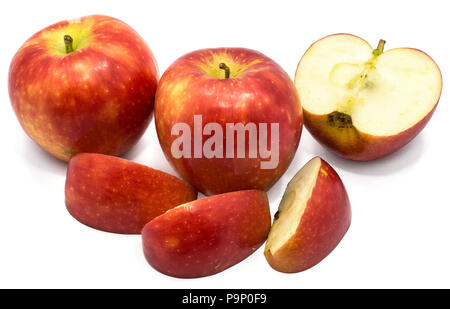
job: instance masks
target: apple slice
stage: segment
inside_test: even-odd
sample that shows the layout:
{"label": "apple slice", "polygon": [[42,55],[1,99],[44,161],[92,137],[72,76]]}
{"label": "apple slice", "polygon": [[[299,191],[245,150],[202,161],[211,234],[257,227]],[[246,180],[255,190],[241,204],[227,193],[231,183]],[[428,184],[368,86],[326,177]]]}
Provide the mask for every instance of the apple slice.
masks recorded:
{"label": "apple slice", "polygon": [[350,226],[351,218],[351,212],[350,203],[344,186],[340,178],[331,166],[319,157],[315,157],[304,166],[290,181],[283,196],[268,237],[264,253],[269,264],[277,271],[289,273],[303,271],[317,264],[329,254],[338,244]]}
{"label": "apple slice", "polygon": [[220,272],[238,263],[250,255],[263,244],[267,237],[271,222],[269,205],[267,197],[263,191],[255,190],[244,190],[217,195],[201,199],[182,205],[170,210],[146,224],[142,231],[143,246],[145,256],[150,265],[166,275],[183,278],[192,278],[212,275]]}
{"label": "apple slice", "polygon": [[396,48],[383,52],[385,42],[381,39],[375,51],[364,39],[348,34],[335,34],[324,38],[314,43],[306,52],[300,61],[296,72],[295,83],[304,112],[305,125],[313,136],[322,144],[344,158],[361,161],[377,159],[393,152],[411,141],[424,127],[432,115],[440,98],[442,83],[441,73],[435,62],[424,52],[410,48]]}
{"label": "apple slice", "polygon": [[72,157],[69,162],[65,188],[66,206],[71,215],[84,224],[97,229],[114,233],[133,234],[139,234],[146,223],[170,209],[176,206],[196,199],[198,193],[190,184],[171,175],[127,160],[107,155],[83,153]]}

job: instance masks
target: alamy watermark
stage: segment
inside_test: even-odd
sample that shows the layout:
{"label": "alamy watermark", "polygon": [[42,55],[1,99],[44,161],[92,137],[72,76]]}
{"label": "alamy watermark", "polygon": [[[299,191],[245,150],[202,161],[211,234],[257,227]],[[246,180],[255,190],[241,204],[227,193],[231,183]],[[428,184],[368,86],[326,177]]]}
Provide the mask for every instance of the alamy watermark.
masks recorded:
{"label": "alamy watermark", "polygon": [[[279,123],[261,123],[257,124],[250,122],[245,124],[241,123],[226,123],[224,136],[223,127],[219,123],[213,122],[206,123],[203,127],[202,115],[194,115],[194,121],[193,136],[194,140],[192,153],[191,127],[187,123],[181,122],[174,124],[171,130],[171,134],[178,137],[174,140],[171,146],[171,152],[173,157],[178,159],[182,158],[246,158],[247,144],[248,146],[248,158],[261,158],[260,166],[261,169],[273,169],[277,167],[279,162]],[[270,149],[268,143],[268,128],[270,124]],[[203,142],[203,136],[211,136]],[[224,137],[225,137],[226,148],[224,148]],[[248,141],[245,139],[248,134]]]}

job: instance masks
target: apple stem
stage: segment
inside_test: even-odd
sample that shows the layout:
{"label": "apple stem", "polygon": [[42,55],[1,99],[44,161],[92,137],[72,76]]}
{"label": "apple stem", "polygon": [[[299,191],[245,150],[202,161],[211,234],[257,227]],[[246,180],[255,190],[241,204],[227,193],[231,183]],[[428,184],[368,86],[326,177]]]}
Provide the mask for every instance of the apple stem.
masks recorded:
{"label": "apple stem", "polygon": [[219,68],[224,70],[225,72],[225,79],[228,79],[230,76],[230,68],[224,63],[220,63],[219,66]]}
{"label": "apple stem", "polygon": [[72,52],[73,52],[73,38],[69,35],[64,35],[64,41],[66,49],[66,53],[68,54]]}
{"label": "apple stem", "polygon": [[373,52],[374,55],[377,56],[381,55],[383,53],[385,42],[386,44],[386,41],[382,39],[380,39],[377,47]]}

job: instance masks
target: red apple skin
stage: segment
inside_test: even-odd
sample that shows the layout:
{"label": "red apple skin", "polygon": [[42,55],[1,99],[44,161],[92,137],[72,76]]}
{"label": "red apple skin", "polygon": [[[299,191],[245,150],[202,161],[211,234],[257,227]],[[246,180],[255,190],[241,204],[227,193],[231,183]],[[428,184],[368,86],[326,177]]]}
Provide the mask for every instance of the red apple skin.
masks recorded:
{"label": "red apple skin", "polygon": [[328,125],[328,115],[316,115],[304,110],[304,120],[305,126],[320,144],[337,155],[343,158],[356,161],[371,161],[389,155],[407,144],[422,131],[432,116],[438,104],[421,120],[412,127],[395,135],[389,136],[374,136],[360,131],[353,126],[350,128],[339,128]]}
{"label": "red apple skin", "polygon": [[[166,157],[177,172],[205,195],[218,194],[233,191],[251,189],[268,190],[285,172],[294,156],[299,143],[303,123],[301,107],[295,87],[292,81],[279,65],[259,52],[242,48],[219,48],[194,51],[181,57],[170,66],[163,75],[158,86],[155,103],[155,123],[160,143]],[[279,123],[279,165],[274,169],[260,169],[261,158],[248,158],[220,158],[174,158],[171,153],[171,144],[178,137],[170,134],[174,123],[184,122],[190,126],[192,136],[194,115],[202,115],[203,125],[210,122],[219,123],[225,132],[225,123]],[[209,69],[219,65],[221,61],[228,64],[233,63],[244,68],[239,76],[227,79],[214,77],[205,73],[205,67]],[[210,136],[203,136],[203,143]],[[194,149],[194,138],[190,149]],[[223,144],[226,149],[225,133]],[[270,128],[267,133],[270,137]]]}
{"label": "red apple skin", "polygon": [[197,200],[171,210],[149,222],[142,230],[142,236],[144,252],[147,261],[157,270],[167,275],[182,278],[194,278],[212,275],[220,272],[236,264],[250,255],[263,244],[267,237],[271,222],[269,206],[266,194],[262,191],[254,190],[245,190],[217,195]]}
{"label": "red apple skin", "polygon": [[265,251],[265,257],[272,268],[278,271],[286,273],[293,273],[303,271],[312,267],[325,258],[338,244],[347,232],[351,222],[351,208],[349,199],[345,188],[339,176],[335,171],[328,163],[321,159],[321,167],[317,178],[316,183],[296,231],[286,243],[278,250],[273,254],[268,250]]}
{"label": "red apple skin", "polygon": [[70,214],[80,222],[93,228],[109,232],[125,234],[139,234],[146,223],[170,209],[176,206],[196,199],[198,193],[190,184],[176,177],[140,164],[116,157],[99,154],[82,153],[74,156],[69,160],[65,189],[66,206]]}
{"label": "red apple skin", "polygon": [[[91,152],[115,155],[121,155],[131,148],[140,138],[149,124],[152,114],[158,76],[157,66],[153,54],[141,37],[129,26],[121,21],[110,17],[96,15],[84,17],[76,21],[63,21],[50,26],[35,34],[18,50],[11,63],[9,74],[9,93],[13,109],[24,131],[42,148],[59,159],[68,161],[73,154],[80,152]],[[74,35],[74,41],[81,38],[88,41],[87,45],[68,54],[58,54],[52,46],[59,42],[64,47],[64,34]],[[84,33],[78,39],[74,33],[74,26],[83,29]]]}

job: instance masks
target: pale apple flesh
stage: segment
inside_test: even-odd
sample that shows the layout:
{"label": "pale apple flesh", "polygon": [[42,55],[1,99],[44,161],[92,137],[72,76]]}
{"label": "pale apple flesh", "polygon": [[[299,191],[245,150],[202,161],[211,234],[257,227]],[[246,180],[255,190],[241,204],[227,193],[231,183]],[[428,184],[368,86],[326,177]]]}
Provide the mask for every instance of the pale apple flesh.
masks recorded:
{"label": "pale apple flesh", "polygon": [[289,183],[281,201],[266,244],[266,248],[272,252],[276,252],[285,242],[291,238],[299,224],[307,203],[311,196],[318,174],[320,167],[320,159],[315,159],[312,163],[305,166],[301,173],[296,174],[294,178]]}
{"label": "pale apple flesh", "polygon": [[441,73],[435,62],[426,53],[410,48],[396,48],[383,52],[384,43],[381,39],[378,48],[374,49],[364,40],[356,36],[345,34],[327,36],[313,44],[302,58],[297,69],[295,83],[305,114],[305,125],[320,142],[342,156],[351,159],[364,161],[378,158],[394,151],[407,143],[419,133],[431,116],[439,100],[442,87]]}
{"label": "pale apple flesh", "polygon": [[291,273],[305,270],[317,264],[329,254],[338,244],[350,226],[351,218],[351,212],[350,203],[345,188],[336,172],[332,169],[330,165],[317,156],[306,164],[294,177],[289,183],[284,194],[270,231],[265,249],[265,256],[271,267],[280,272]]}

